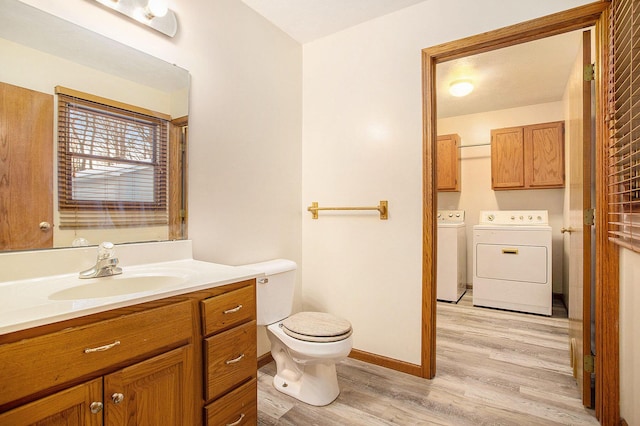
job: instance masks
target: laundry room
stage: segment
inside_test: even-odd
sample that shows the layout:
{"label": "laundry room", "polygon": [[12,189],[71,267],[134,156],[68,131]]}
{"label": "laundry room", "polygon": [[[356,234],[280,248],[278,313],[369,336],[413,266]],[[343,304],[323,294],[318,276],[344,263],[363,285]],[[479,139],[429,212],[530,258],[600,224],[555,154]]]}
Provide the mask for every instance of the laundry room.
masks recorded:
{"label": "laundry room", "polygon": [[[512,212],[504,219],[512,225],[534,225],[539,211],[543,212],[544,225],[550,227],[550,263],[543,257],[532,269],[549,268],[552,294],[568,305],[569,291],[568,249],[565,240],[573,229],[569,227],[570,141],[576,138],[575,119],[576,102],[573,92],[582,88],[583,70],[582,32],[574,32],[439,64],[436,70],[437,82],[437,141],[438,212],[442,214],[453,212],[463,215],[466,234],[466,261],[463,279],[467,288],[473,288],[475,263],[474,227],[478,227],[482,214],[490,221],[497,218],[495,212]],[[473,85],[471,93],[462,97],[450,94],[450,86],[461,81]],[[541,314],[538,310],[519,309],[517,305],[496,306],[477,303],[481,305]],[[517,258],[517,249],[502,249],[502,255],[511,260]],[[438,250],[438,260],[446,255],[448,265],[455,265],[450,254]],[[534,138],[544,147],[533,153]],[[525,260],[521,249],[519,263],[526,264],[534,261]],[[506,268],[497,256],[495,268]],[[545,50],[545,55],[533,54]],[[520,297],[528,297],[525,290]],[[439,271],[438,288],[441,283]]]}

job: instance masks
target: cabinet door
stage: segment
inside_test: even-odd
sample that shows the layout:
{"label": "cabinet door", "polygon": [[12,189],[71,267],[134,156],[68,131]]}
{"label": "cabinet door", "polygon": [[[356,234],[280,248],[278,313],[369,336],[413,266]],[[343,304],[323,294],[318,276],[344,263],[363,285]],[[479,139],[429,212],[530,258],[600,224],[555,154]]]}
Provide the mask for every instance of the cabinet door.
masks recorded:
{"label": "cabinet door", "polygon": [[564,187],[564,122],[553,122],[529,126],[524,127],[525,135],[525,145],[527,162],[526,169],[528,186],[534,188],[541,188]]}
{"label": "cabinet door", "polygon": [[492,189],[496,190],[501,189],[509,189],[522,188],[525,186],[524,157],[525,153],[524,142],[524,133],[522,127],[514,127],[512,128],[496,129],[491,131],[491,163]]}
{"label": "cabinet door", "polygon": [[457,134],[437,136],[437,160],[436,164],[437,180],[437,191],[450,191],[452,192],[460,191],[460,157],[458,148],[460,139]]}
{"label": "cabinet door", "polygon": [[[0,425],[10,425],[14,426],[27,425],[50,426],[102,426],[102,379],[100,378],[65,390],[1,414],[0,415]],[[91,408],[93,402],[97,403],[93,413]]]}
{"label": "cabinet door", "polygon": [[195,400],[193,388],[192,347],[188,345],[125,368],[104,377],[105,425],[113,426],[134,425],[149,425],[178,426],[194,424]]}

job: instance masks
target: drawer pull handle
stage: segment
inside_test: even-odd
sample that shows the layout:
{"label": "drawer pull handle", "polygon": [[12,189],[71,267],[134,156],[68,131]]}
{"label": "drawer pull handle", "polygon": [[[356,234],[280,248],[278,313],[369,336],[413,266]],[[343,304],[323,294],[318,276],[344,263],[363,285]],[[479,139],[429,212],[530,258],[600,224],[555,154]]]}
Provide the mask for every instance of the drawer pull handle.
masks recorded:
{"label": "drawer pull handle", "polygon": [[113,343],[98,347],[94,348],[86,348],[83,353],[89,354],[87,353],[102,352],[108,350],[116,346],[120,345],[121,341],[115,341]]}
{"label": "drawer pull handle", "polygon": [[225,365],[226,363],[227,365],[236,363],[240,361],[244,358],[245,354],[244,353],[242,354],[236,358],[229,360],[225,361]]}
{"label": "drawer pull handle", "polygon": [[239,425],[242,421],[244,419],[245,415],[244,413],[241,413],[239,419],[236,421],[232,423],[229,423],[225,426],[235,426]]}
{"label": "drawer pull handle", "polygon": [[502,249],[502,253],[505,254],[518,254],[518,249]]}
{"label": "drawer pull handle", "polygon": [[223,314],[228,314],[237,312],[244,306],[240,304],[237,307],[223,311]]}

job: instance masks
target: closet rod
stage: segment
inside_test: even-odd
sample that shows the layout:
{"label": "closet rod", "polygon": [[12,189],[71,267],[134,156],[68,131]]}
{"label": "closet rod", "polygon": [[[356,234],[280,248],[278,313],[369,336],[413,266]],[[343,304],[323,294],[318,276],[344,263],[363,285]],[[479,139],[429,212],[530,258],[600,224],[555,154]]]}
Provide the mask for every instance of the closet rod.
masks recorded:
{"label": "closet rod", "polygon": [[459,148],[478,147],[483,146],[489,146],[491,145],[490,141],[489,143],[474,144],[468,145],[461,145],[457,147]]}
{"label": "closet rod", "polygon": [[380,214],[380,220],[388,220],[388,201],[382,200],[378,206],[370,207],[318,207],[318,202],[312,202],[311,206],[309,206],[307,210],[312,213],[312,219],[318,219],[318,211],[332,210],[345,211],[377,210]]}

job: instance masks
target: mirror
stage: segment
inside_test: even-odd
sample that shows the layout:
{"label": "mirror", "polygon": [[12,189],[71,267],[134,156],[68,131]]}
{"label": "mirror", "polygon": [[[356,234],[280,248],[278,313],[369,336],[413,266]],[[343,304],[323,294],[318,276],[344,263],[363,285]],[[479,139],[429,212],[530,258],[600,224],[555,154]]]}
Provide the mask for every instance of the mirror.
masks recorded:
{"label": "mirror", "polygon": [[[176,230],[176,211],[183,210],[185,203],[181,189],[185,188],[182,170],[184,155],[176,146],[186,141],[186,125],[188,113],[190,75],[187,71],[54,16],[16,0],[0,0],[0,55],[3,59],[0,69],[0,121],[0,251],[72,246],[77,245],[94,245],[106,240],[118,243],[153,241],[182,238],[182,233]],[[109,226],[102,222],[97,226],[85,223],[81,228],[60,226],[57,144],[58,105],[56,91],[58,86],[155,113],[166,117],[169,146],[167,173],[169,178],[167,210],[168,224],[131,223],[110,221]],[[27,142],[20,142],[20,150],[6,141],[15,137],[14,127],[38,127],[39,123],[29,117],[18,104],[5,102],[6,87],[28,90],[53,100],[53,108],[44,115],[52,122],[52,147],[48,150],[41,147],[36,149],[45,158],[39,166],[30,167],[33,155],[27,155],[21,147]],[[15,184],[30,180],[35,169],[47,171],[48,183],[38,185],[42,191],[15,188]],[[25,222],[27,227],[37,229],[34,238],[19,229],[15,222]],[[38,216],[26,220],[27,215],[42,209],[49,210],[50,220]],[[42,243],[48,233],[50,242]]]}

